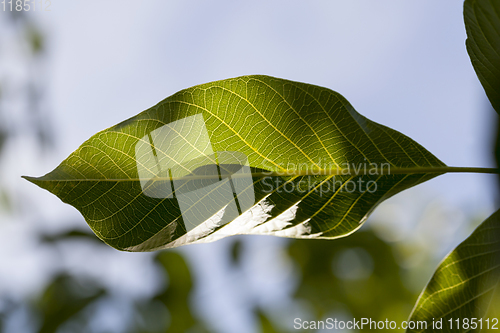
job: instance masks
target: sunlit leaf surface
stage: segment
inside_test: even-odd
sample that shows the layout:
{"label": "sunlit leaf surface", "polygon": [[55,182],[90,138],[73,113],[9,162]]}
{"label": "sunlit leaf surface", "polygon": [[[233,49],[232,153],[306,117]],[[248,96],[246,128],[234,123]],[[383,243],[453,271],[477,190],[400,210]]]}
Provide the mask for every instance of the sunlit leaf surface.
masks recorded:
{"label": "sunlit leaf surface", "polygon": [[434,177],[439,173],[424,173],[444,164],[414,141],[396,131],[373,122],[357,113],[340,94],[322,87],[264,76],[246,76],[196,86],[179,92],[132,118],[94,135],[51,172],[43,177],[27,179],[51,192],[80,211],[96,235],[108,244],[120,250],[146,251],[192,243],[211,241],[235,234],[262,234],[302,238],[333,238],[347,235],[359,228],[371,210],[380,202],[398,192]]}
{"label": "sunlit leaf surface", "polygon": [[[493,299],[495,294],[497,298],[500,285],[500,211],[497,211],[480,225],[470,236],[448,255],[440,265],[420,297],[412,313],[410,321],[426,321],[429,325],[427,330],[418,329],[412,330],[406,332],[473,332],[488,331],[488,328],[500,330],[500,307],[493,311],[489,307],[498,306],[498,299]],[[442,329],[438,326],[432,327],[432,322],[442,321]],[[475,318],[475,326],[470,319]]]}
{"label": "sunlit leaf surface", "polygon": [[466,43],[468,52],[477,75],[491,103],[496,111],[500,113],[500,1],[494,0],[466,0],[464,6],[464,18],[468,37]]}

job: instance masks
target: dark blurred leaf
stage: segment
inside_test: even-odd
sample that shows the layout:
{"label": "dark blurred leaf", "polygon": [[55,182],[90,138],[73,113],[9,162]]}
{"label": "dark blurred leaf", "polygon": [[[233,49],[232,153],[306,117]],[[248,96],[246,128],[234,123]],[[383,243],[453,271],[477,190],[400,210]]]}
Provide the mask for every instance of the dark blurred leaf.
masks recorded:
{"label": "dark blurred leaf", "polygon": [[257,317],[261,327],[261,333],[278,333],[282,332],[281,330],[277,329],[270,319],[267,316],[265,312],[264,312],[259,308],[258,308],[254,310],[254,311]]}
{"label": "dark blurred leaf", "polygon": [[45,243],[52,243],[65,240],[81,239],[84,240],[95,241],[102,245],[102,242],[92,233],[79,230],[75,229],[61,233],[55,234],[54,235],[44,234],[41,235],[41,241]]}
{"label": "dark blurred leaf", "polygon": [[295,260],[300,269],[302,280],[295,295],[298,299],[307,300],[315,312],[316,320],[320,320],[332,313],[349,311],[354,318],[372,318],[376,320],[385,320],[388,316],[394,320],[405,320],[410,310],[415,297],[403,284],[400,277],[400,268],[395,259],[392,247],[377,237],[371,230],[357,232],[346,238],[330,241],[320,240],[316,241],[304,240],[296,240],[291,243],[289,250],[291,258]]}
{"label": "dark blurred leaf", "polygon": [[0,125],[0,157],[5,144],[7,140],[8,134],[7,130],[3,128],[1,124]]}
{"label": "dark blurred leaf", "polygon": [[[494,123],[495,123],[495,127],[493,139],[494,159],[497,168],[500,168],[500,117],[498,116],[497,116]],[[500,204],[500,175],[497,175],[497,198],[496,202]]]}
{"label": "dark blurred leaf", "polygon": [[0,210],[3,210],[7,212],[12,212],[13,209],[12,204],[11,198],[8,192],[2,188],[0,183]]}
{"label": "dark blurred leaf", "polygon": [[[471,235],[446,257],[437,269],[434,275],[422,293],[412,313],[410,320],[415,321],[427,321],[430,328],[433,320],[443,319],[443,329],[429,329],[425,332],[479,332],[481,329],[467,329],[470,327],[451,328],[445,325],[451,319],[478,318],[484,318],[489,311],[488,307],[492,304],[492,298],[495,294],[495,289],[500,289],[500,239],[499,235],[500,225],[500,211],[497,211],[480,225]],[[500,307],[494,313],[496,318],[500,317]],[[407,332],[422,332],[415,330],[407,330]]]}
{"label": "dark blurred leaf", "polygon": [[240,264],[243,248],[243,244],[242,240],[238,239],[237,239],[231,244],[231,248],[230,252],[231,256],[231,261],[233,265],[237,266]]}
{"label": "dark blurred leaf", "polygon": [[83,281],[77,281],[76,279],[65,274],[61,274],[56,277],[46,289],[41,297],[36,304],[36,308],[41,315],[42,321],[39,333],[51,333],[56,332],[59,327],[69,319],[73,318],[90,304],[105,294],[104,290],[96,285],[92,282],[87,280]]}
{"label": "dark blurred leaf", "polygon": [[43,51],[44,47],[44,37],[42,33],[38,27],[35,27],[29,24],[26,28],[26,38],[30,45],[31,49],[34,54],[37,54]]}
{"label": "dark blurred leaf", "polygon": [[464,4],[464,17],[467,34],[466,46],[475,71],[492,105],[497,112],[500,113],[500,1],[496,0],[466,0]]}
{"label": "dark blurred leaf", "polygon": [[178,253],[170,251],[165,251],[158,254],[155,260],[164,270],[168,276],[168,285],[153,298],[154,301],[159,301],[166,306],[170,314],[170,324],[166,332],[177,333],[183,333],[196,327],[200,331],[205,331],[202,326],[200,321],[194,317],[189,306],[189,299],[193,283],[189,269],[183,257]]}

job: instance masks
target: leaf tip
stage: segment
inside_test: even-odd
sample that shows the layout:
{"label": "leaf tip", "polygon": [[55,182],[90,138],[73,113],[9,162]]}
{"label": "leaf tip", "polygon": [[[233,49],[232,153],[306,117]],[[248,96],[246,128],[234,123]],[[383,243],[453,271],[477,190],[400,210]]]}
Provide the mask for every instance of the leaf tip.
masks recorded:
{"label": "leaf tip", "polygon": [[22,176],[20,177],[36,185],[40,186],[39,182],[39,178],[37,177],[26,176]]}

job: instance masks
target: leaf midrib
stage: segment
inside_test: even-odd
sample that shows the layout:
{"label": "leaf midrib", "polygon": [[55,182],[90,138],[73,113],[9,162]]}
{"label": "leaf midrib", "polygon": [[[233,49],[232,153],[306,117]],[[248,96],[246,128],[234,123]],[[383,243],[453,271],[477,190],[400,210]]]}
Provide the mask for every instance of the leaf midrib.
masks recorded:
{"label": "leaf midrib", "polygon": [[[251,175],[254,177],[272,177],[315,176],[329,176],[333,175],[344,176],[379,175],[408,174],[432,174],[455,173],[475,173],[500,174],[500,169],[494,168],[460,167],[446,167],[420,167],[398,168],[392,168],[387,172],[383,172],[373,173],[373,169],[368,169],[362,172],[358,172],[347,169],[313,170],[285,170],[282,172],[257,172],[238,174],[231,175],[231,177],[247,177]],[[86,181],[97,182],[136,182],[143,179],[137,178],[50,178],[46,179],[27,176],[21,176],[26,180],[34,182],[82,182]],[[175,180],[180,179],[184,180],[195,179],[205,179],[218,178],[218,175],[204,175],[202,176],[172,177],[157,177],[153,180]]]}

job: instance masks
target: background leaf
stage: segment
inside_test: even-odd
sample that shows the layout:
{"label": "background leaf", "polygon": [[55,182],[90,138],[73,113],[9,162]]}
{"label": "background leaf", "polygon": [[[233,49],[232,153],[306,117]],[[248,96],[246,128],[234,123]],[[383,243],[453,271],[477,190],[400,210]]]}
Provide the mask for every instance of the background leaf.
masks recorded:
{"label": "background leaf", "polygon": [[[196,86],[179,92],[140,114],[93,136],[50,173],[42,177],[27,179],[57,195],[62,201],[71,204],[81,212],[96,235],[108,244],[120,250],[145,251],[197,242],[213,241],[233,234],[263,234],[302,238],[333,238],[347,235],[357,229],[378,203],[400,191],[432,178],[439,173],[426,173],[430,167],[443,167],[443,163],[414,141],[396,131],[373,122],[357,113],[340,94],[322,87],[264,76],[246,76]],[[336,170],[339,175],[317,174],[321,170]],[[231,173],[231,188],[229,178],[219,179],[219,174]],[[250,173],[254,177],[241,182]],[[238,169],[241,177],[232,173]],[[383,168],[391,174],[380,173]]]}
{"label": "background leaf", "polygon": [[477,75],[492,105],[498,113],[500,110],[500,2],[493,0],[466,0],[464,4],[464,16],[466,29],[468,37],[466,43],[468,52]]}
{"label": "background leaf", "polygon": [[[464,324],[463,319],[480,318],[489,318],[490,328],[494,317],[498,319],[500,308],[496,308],[495,312],[489,307],[498,305],[498,299],[500,284],[500,211],[497,211],[480,225],[470,236],[448,255],[438,268],[420,297],[411,315],[410,321],[427,321],[428,325],[426,332],[456,332],[481,331],[479,325],[476,330]],[[443,318],[443,329],[432,329],[432,321]],[[454,326],[450,329],[449,319],[453,319]],[[456,325],[455,319],[460,319],[460,329]],[[425,330],[412,330],[408,329],[407,332],[422,332]],[[483,329],[487,328],[485,323],[483,320]],[[500,327],[500,323],[495,326]]]}
{"label": "background leaf", "polygon": [[106,291],[89,280],[80,281],[66,274],[62,273],[54,278],[52,282],[46,289],[37,304],[37,308],[41,313],[43,320],[38,330],[39,333],[52,333],[57,331],[59,327],[69,319],[75,317],[95,301],[106,295]]}
{"label": "background leaf", "polygon": [[310,242],[303,240],[298,240],[291,242],[288,252],[300,268],[301,280],[295,293],[296,299],[308,302],[311,312],[315,315],[314,320],[324,320],[329,317],[337,317],[343,312],[346,318],[371,318],[376,321],[383,321],[387,318],[399,322],[406,320],[415,300],[416,295],[408,289],[401,279],[401,275],[404,269],[398,262],[397,255],[401,256],[400,251],[394,243],[390,244],[377,237],[373,230],[368,228],[359,231],[348,237],[334,241],[321,240]]}

